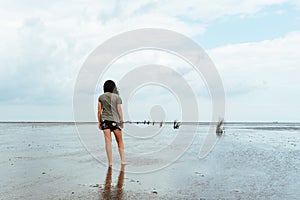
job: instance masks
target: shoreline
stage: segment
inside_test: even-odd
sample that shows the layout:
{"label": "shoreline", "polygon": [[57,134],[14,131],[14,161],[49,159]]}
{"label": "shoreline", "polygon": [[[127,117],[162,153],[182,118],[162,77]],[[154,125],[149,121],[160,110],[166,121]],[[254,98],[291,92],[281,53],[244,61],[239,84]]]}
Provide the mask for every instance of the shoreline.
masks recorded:
{"label": "shoreline", "polygon": [[[156,158],[152,160],[143,160],[142,154],[162,145],[168,144],[169,139],[176,135],[176,131],[167,126],[160,139],[135,140],[124,133],[125,152],[141,152],[140,156],[126,158],[128,163],[125,167],[125,173],[121,176],[116,143],[113,141],[114,159],[113,169],[110,174],[106,165],[95,160],[83,146],[77,135],[75,126],[53,126],[49,124],[32,129],[31,124],[23,126],[19,124],[15,125],[2,124],[0,131],[1,151],[0,164],[0,179],[5,181],[0,184],[0,199],[100,199],[104,196],[113,197],[122,191],[122,199],[201,199],[296,199],[300,195],[297,189],[300,187],[298,170],[300,170],[300,137],[298,131],[285,130],[281,131],[275,129],[267,130],[256,130],[250,125],[248,130],[246,124],[235,125],[226,127],[226,134],[222,136],[210,154],[201,160],[197,157],[204,138],[203,132],[208,126],[200,127],[192,143],[186,150],[181,157],[174,162],[156,171],[144,173],[132,173],[133,168],[143,169],[147,167],[155,166],[156,162],[163,162],[165,158]],[[98,131],[93,133],[91,139],[98,146],[104,147],[102,135]],[[92,130],[96,130],[93,124],[86,124]],[[105,159],[105,151],[98,151]],[[176,146],[169,146],[175,150],[179,148]],[[122,187],[117,185],[122,182]]]}
{"label": "shoreline", "polygon": [[[96,121],[83,121],[79,122],[73,121],[0,121],[0,124],[26,124],[35,123],[40,124],[44,123],[53,124],[92,124],[99,123]],[[255,125],[260,124],[268,125],[270,124],[274,125],[281,124],[300,124],[300,121],[252,121],[224,121],[224,124],[230,125],[239,124]],[[207,122],[209,121],[194,122],[190,121],[186,122],[177,121],[181,124],[184,125],[208,125],[212,123],[219,123],[217,122]],[[144,122],[145,121],[126,121],[123,123],[128,124],[133,124],[137,123],[143,126]],[[162,123],[166,124],[172,124],[175,122],[173,121],[167,121]],[[154,124],[158,124],[161,122],[157,121],[153,121],[156,123]],[[150,124],[154,123],[150,121]],[[146,124],[144,125],[149,125],[147,124]]]}

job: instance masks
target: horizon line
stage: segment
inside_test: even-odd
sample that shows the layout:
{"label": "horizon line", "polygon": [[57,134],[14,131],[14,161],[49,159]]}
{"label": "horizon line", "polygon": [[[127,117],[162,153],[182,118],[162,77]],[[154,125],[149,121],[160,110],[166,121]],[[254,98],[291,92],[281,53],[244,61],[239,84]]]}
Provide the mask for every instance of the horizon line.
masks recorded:
{"label": "horizon line", "polygon": [[[179,121],[175,120],[173,121],[133,121],[124,121],[125,124],[136,123],[148,125],[148,122],[151,124],[154,122],[155,124],[159,123],[158,124],[162,122],[163,124],[167,124],[171,123],[172,124],[175,122],[182,124],[187,123],[216,123],[219,121]],[[0,123],[97,123],[97,121],[56,121],[0,121]],[[224,121],[224,123],[270,123],[274,124],[279,123],[300,123],[300,121]]]}

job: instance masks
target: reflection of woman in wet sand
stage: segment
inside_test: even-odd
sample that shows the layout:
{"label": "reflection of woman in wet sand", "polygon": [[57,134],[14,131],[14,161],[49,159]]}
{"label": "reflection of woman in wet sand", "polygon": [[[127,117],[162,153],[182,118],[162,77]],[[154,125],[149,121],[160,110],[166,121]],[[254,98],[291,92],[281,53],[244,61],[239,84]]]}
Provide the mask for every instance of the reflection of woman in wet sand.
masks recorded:
{"label": "reflection of woman in wet sand", "polygon": [[116,188],[114,191],[111,191],[112,184],[112,167],[108,167],[105,183],[103,195],[103,199],[123,199],[123,191],[124,173],[124,169],[125,165],[122,165],[120,171]]}
{"label": "reflection of woman in wet sand", "polygon": [[121,162],[121,164],[126,164],[124,157],[124,146],[122,136],[122,132],[121,128],[124,127],[123,123],[122,106],[121,108],[122,101],[120,97],[116,86],[114,82],[108,79],[104,84],[103,89],[105,94],[100,95],[98,99],[98,125],[99,129],[103,131],[105,138],[107,158],[108,157],[109,166],[112,166],[112,141],[111,132],[113,132],[115,136],[118,146]]}

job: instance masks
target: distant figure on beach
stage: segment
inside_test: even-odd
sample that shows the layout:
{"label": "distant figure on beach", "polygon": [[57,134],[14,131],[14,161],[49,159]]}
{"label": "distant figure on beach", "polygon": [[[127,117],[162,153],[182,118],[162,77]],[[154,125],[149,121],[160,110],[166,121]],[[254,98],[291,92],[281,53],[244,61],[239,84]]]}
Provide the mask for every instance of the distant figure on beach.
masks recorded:
{"label": "distant figure on beach", "polygon": [[175,119],[173,126],[174,129],[179,129],[180,123],[181,122],[177,122]]}
{"label": "distant figure on beach", "polygon": [[221,136],[222,135],[224,131],[222,127],[224,123],[224,120],[223,119],[219,120],[219,122],[217,124],[216,128],[216,132],[217,136]]}
{"label": "distant figure on beach", "polygon": [[104,84],[103,89],[105,94],[100,95],[98,99],[98,125],[99,129],[103,131],[105,139],[107,158],[108,158],[109,166],[112,166],[112,141],[111,132],[113,132],[115,136],[118,146],[121,162],[121,164],[126,164],[124,157],[124,146],[122,136],[122,128],[124,127],[122,109],[121,104],[122,106],[122,101],[119,95],[119,93],[115,83],[111,80],[107,80]]}
{"label": "distant figure on beach", "polygon": [[162,127],[163,123],[164,122],[160,122],[160,129]]}

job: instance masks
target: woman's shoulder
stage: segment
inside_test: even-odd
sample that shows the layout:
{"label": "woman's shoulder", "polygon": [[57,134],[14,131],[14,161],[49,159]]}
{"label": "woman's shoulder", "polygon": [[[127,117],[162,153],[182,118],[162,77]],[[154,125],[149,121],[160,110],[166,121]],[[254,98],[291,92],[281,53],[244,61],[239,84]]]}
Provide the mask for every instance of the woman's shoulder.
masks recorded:
{"label": "woman's shoulder", "polygon": [[102,102],[105,101],[112,101],[110,100],[115,101],[118,103],[122,103],[122,99],[121,98],[118,94],[107,92],[103,94],[102,94],[99,96],[98,101]]}
{"label": "woman's shoulder", "polygon": [[98,97],[100,98],[107,97],[121,97],[117,94],[109,92],[106,92],[102,94]]}
{"label": "woman's shoulder", "polygon": [[98,99],[101,100],[99,99],[104,99],[110,96],[110,93],[106,92],[106,93],[101,94]]}
{"label": "woman's shoulder", "polygon": [[116,101],[117,104],[122,104],[122,100],[119,94],[117,94],[113,93],[111,98],[115,100],[113,101]]}
{"label": "woman's shoulder", "polygon": [[112,95],[110,96],[119,97],[119,94],[113,93],[109,93]]}

